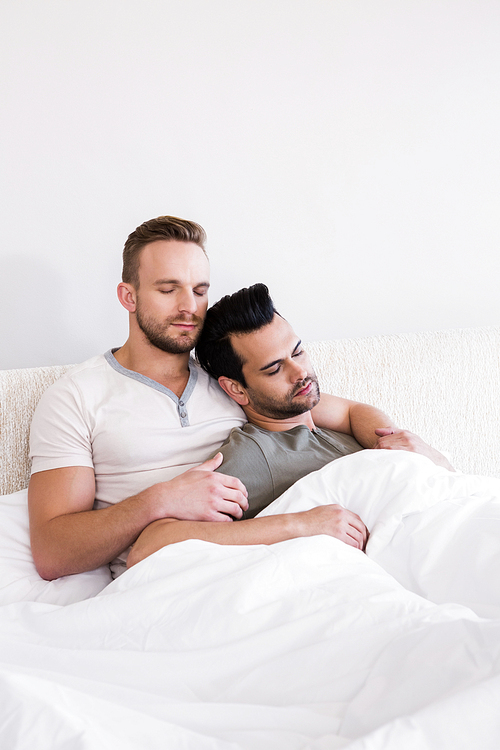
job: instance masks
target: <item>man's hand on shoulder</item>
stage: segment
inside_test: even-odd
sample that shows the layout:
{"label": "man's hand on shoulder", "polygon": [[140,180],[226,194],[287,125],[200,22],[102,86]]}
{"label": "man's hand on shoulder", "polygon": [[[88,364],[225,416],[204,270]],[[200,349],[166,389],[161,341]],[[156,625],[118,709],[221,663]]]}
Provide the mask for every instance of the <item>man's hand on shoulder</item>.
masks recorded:
{"label": "man's hand on shoulder", "polygon": [[436,465],[444,467],[451,471],[456,471],[444,455],[426,443],[418,436],[406,430],[391,428],[378,428],[374,430],[378,437],[377,441],[373,447],[375,449],[398,450],[404,450],[421,454],[431,459]]}
{"label": "man's hand on shoulder", "polygon": [[160,505],[161,511],[158,517],[169,517],[181,520],[226,522],[241,518],[244,511],[248,509],[247,490],[239,479],[215,471],[220,465],[223,459],[222,453],[218,453],[212,458],[172,479],[153,486],[148,491]]}

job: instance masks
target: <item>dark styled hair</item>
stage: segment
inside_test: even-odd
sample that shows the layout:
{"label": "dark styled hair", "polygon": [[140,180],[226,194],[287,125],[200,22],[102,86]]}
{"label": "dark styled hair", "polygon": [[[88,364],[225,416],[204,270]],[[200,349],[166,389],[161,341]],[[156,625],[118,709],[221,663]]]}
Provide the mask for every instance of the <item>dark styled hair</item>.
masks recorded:
{"label": "dark styled hair", "polygon": [[191,242],[197,245],[206,253],[205,249],[206,235],[205,230],[197,223],[171,216],[162,216],[143,223],[132,232],[126,240],[123,252],[123,258],[122,281],[131,284],[137,289],[139,285],[139,256],[144,246],[152,242],[163,240],[175,240],[183,242]]}
{"label": "dark styled hair", "polygon": [[196,355],[201,366],[216,380],[222,375],[237,381],[246,388],[246,384],[242,369],[244,363],[231,344],[231,335],[250,333],[270,324],[277,313],[266,284],[258,283],[248,288],[244,288],[231,295],[224,296],[208,310],[202,331],[196,347]]}

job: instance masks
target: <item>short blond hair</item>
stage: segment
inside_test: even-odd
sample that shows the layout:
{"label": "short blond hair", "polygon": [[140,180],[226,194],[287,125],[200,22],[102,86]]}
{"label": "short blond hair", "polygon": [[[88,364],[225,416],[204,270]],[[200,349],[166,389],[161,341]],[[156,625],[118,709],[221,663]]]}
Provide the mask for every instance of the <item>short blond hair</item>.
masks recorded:
{"label": "short blond hair", "polygon": [[138,227],[130,234],[125,243],[123,254],[122,281],[131,284],[137,289],[139,285],[139,255],[146,244],[161,240],[174,240],[184,242],[191,242],[199,246],[205,253],[206,232],[200,225],[194,222],[171,216],[163,216],[146,221]]}

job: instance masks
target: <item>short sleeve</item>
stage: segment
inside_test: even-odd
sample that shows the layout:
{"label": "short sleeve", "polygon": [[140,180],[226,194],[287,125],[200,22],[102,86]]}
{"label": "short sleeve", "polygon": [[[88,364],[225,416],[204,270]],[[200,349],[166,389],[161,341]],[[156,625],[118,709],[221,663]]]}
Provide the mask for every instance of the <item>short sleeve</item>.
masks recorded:
{"label": "short sleeve", "polygon": [[249,509],[243,514],[243,519],[252,518],[265,508],[275,499],[273,479],[264,453],[256,441],[250,436],[242,432],[239,428],[235,428],[231,432],[227,440],[217,451],[222,453],[224,457],[223,464],[216,470],[221,473],[236,477],[245,485],[248,495]]}
{"label": "short sleeve", "polygon": [[83,466],[93,468],[92,447],[90,429],[86,419],[79,390],[70,378],[63,377],[45,391],[35,411],[30,432],[30,457],[32,461],[32,473],[71,466]]}

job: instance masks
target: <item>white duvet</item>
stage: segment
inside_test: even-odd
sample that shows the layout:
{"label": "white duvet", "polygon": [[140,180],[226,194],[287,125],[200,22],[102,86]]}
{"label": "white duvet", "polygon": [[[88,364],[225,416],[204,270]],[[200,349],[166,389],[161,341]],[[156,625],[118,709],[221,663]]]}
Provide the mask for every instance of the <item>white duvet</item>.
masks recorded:
{"label": "white duvet", "polygon": [[[365,554],[327,536],[293,540],[270,546],[221,546],[193,540],[166,547],[109,584],[106,571],[61,579],[58,588],[36,580],[24,557],[22,570],[1,557],[0,586],[0,748],[8,750],[164,750],[327,750],[499,749],[500,737],[500,480],[453,474],[412,453],[388,451],[365,451],[340,459],[300,481],[264,512],[302,511],[318,503],[340,502],[358,513],[372,532]],[[9,528],[15,515],[20,538],[26,532],[22,492],[5,500]],[[15,557],[12,530],[9,560]]]}

